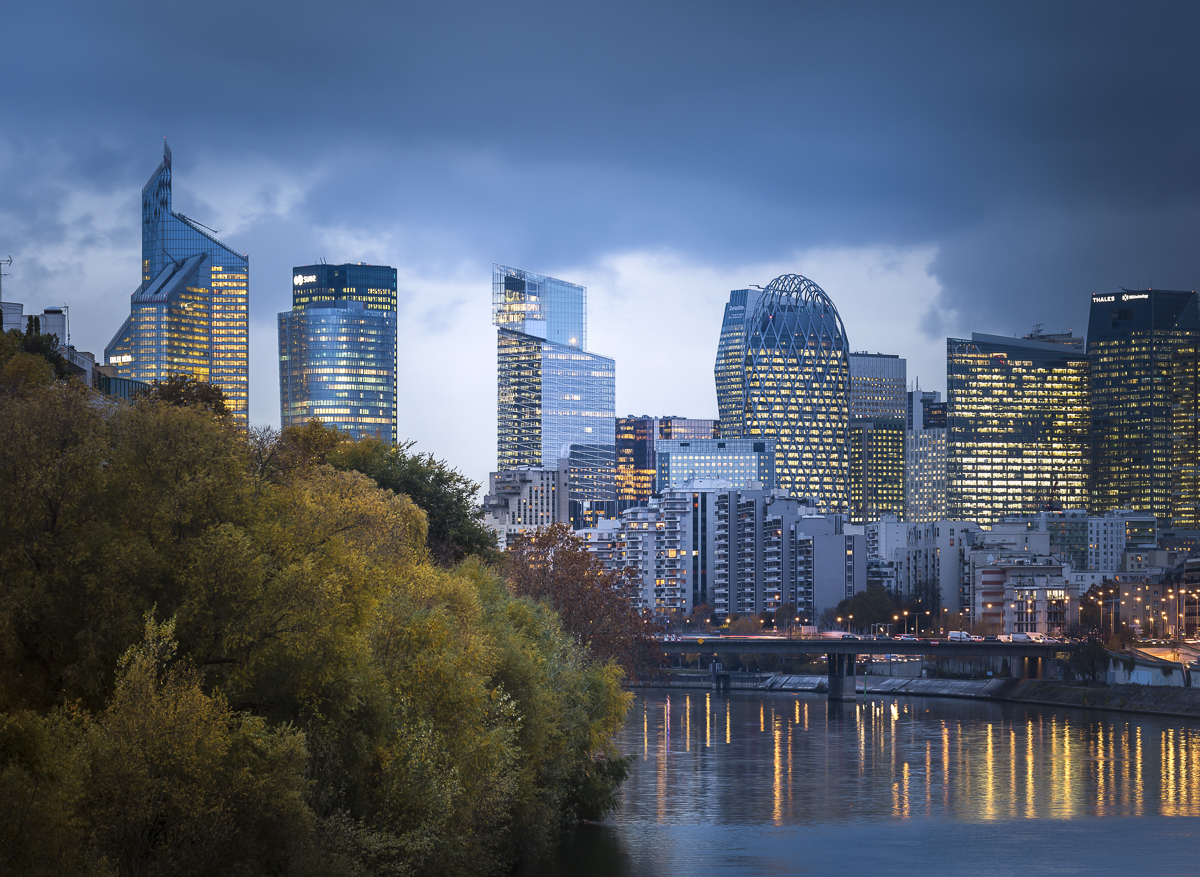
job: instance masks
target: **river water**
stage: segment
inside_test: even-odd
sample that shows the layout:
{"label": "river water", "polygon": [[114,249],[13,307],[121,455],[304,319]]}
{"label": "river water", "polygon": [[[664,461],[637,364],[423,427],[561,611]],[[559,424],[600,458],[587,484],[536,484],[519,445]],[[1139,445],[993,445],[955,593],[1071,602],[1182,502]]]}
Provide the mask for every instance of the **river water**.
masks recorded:
{"label": "river water", "polygon": [[868,697],[856,703],[830,703],[816,695],[644,691],[637,695],[617,745],[637,757],[618,813],[601,825],[578,826],[543,860],[520,868],[521,877],[740,877],[797,874],[1087,874],[1200,875],[1200,723],[1178,719],[952,699]]}

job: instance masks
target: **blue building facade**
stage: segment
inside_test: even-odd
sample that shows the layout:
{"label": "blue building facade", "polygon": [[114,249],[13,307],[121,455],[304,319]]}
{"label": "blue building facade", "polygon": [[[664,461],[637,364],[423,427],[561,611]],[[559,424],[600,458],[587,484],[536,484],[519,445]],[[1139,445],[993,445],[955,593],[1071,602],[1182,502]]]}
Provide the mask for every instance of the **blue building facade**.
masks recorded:
{"label": "blue building facade", "polygon": [[227,407],[236,420],[246,423],[248,411],[248,306],[249,290],[248,255],[234,251],[198,222],[172,210],[172,154],[165,142],[163,159],[142,190],[142,252],[141,283],[132,295],[130,315],[105,348],[106,363],[115,367],[120,378],[142,381],[163,380],[174,374],[187,374],[217,386],[225,395]]}
{"label": "blue building facade", "polygon": [[615,361],[586,350],[586,287],[500,265],[493,265],[493,322],[498,328],[498,470],[520,467],[557,468],[559,459],[571,460],[570,495],[571,501],[604,501],[616,499]]}
{"label": "blue building facade", "polygon": [[315,417],[355,438],[374,435],[393,443],[398,440],[397,393],[397,271],[392,267],[361,264],[311,265],[293,269],[293,310],[278,314],[281,423],[283,427],[303,424]]}

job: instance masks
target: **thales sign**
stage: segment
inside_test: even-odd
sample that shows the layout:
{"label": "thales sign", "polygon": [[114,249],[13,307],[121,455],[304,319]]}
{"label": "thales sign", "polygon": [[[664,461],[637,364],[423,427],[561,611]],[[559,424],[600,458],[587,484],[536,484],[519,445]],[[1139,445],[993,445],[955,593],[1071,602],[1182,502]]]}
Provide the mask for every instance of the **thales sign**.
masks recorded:
{"label": "thales sign", "polygon": [[[1149,299],[1149,293],[1124,293],[1118,298],[1123,302]],[[1092,303],[1111,303],[1116,301],[1118,297],[1115,295],[1107,295],[1105,296],[1093,296]]]}

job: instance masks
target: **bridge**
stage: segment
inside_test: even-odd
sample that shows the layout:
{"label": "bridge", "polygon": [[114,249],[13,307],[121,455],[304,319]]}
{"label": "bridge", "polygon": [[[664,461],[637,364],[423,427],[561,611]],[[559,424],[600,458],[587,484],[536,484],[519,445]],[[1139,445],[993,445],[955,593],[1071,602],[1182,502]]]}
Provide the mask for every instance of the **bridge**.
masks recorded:
{"label": "bridge", "polygon": [[729,654],[766,654],[796,656],[823,656],[827,659],[829,699],[834,700],[851,700],[855,698],[856,661],[859,655],[927,656],[968,658],[975,657],[1006,657],[1014,659],[1023,677],[1036,678],[1042,676],[1042,662],[1078,648],[1075,644],[1026,642],[921,640],[877,640],[818,638],[793,639],[764,636],[696,636],[658,643],[664,655],[701,654],[716,657]]}

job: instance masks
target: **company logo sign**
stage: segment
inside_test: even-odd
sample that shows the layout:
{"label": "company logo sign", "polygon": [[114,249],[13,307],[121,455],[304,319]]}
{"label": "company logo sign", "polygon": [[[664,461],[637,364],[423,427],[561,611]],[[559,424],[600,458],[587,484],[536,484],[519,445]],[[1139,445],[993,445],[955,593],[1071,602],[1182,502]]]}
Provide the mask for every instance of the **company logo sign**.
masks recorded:
{"label": "company logo sign", "polygon": [[296,286],[297,286],[309,283],[315,283],[317,279],[316,275],[308,275],[296,274],[293,279]]}
{"label": "company logo sign", "polygon": [[1094,296],[1092,300],[1094,304],[1095,303],[1109,303],[1115,301],[1115,295],[1109,295],[1107,296]]}
{"label": "company logo sign", "polygon": [[1150,294],[1146,293],[1144,294],[1124,294],[1120,297],[1122,301],[1126,301],[1148,299]]}

